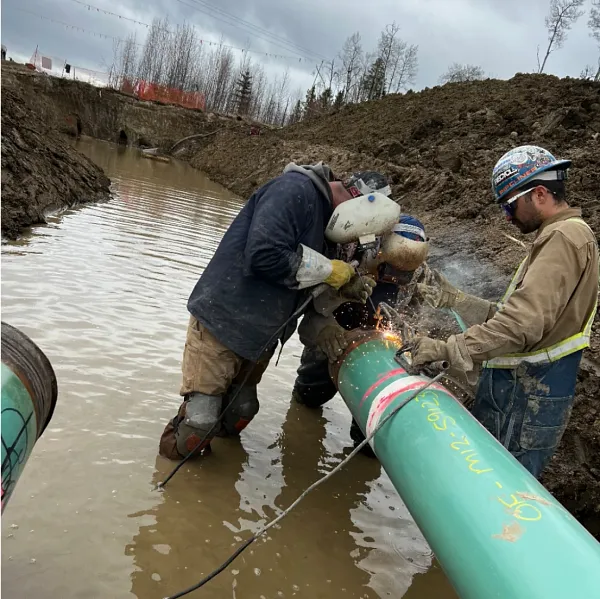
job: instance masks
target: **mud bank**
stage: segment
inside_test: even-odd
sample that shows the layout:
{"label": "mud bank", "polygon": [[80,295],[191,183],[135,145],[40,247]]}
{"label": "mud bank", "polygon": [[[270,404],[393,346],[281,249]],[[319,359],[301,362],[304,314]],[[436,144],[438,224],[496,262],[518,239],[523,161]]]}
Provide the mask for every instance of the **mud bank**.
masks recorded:
{"label": "mud bank", "polygon": [[[212,134],[227,128],[248,130],[249,123],[235,118],[156,102],[140,101],[131,95],[66,78],[52,77],[28,70],[22,64],[2,63],[2,85],[19,89],[25,96],[29,105],[50,125],[65,134],[74,136],[83,135],[107,141],[143,147],[158,147],[166,151],[183,138],[197,134]],[[203,138],[191,141],[186,147],[203,148]]]}
{"label": "mud bank", "polygon": [[24,228],[31,225],[45,222],[45,215],[84,203],[108,200],[110,182],[101,169],[67,143],[65,139],[34,110],[19,89],[5,83],[3,68],[1,165],[2,171],[1,194],[1,235],[15,239]]}
{"label": "mud bank", "polygon": [[[414,214],[425,221],[439,264],[457,284],[490,299],[497,298],[526,249],[505,235],[510,235],[527,245],[529,241],[508,224],[491,201],[490,174],[496,160],[511,147],[527,143],[543,145],[559,156],[572,159],[574,163],[568,186],[571,204],[582,208],[585,219],[600,234],[600,204],[596,177],[600,168],[600,84],[545,75],[518,75],[508,81],[492,80],[448,85],[413,93],[389,96],[379,101],[344,107],[337,113],[253,138],[232,130],[221,132],[207,140],[204,151],[187,153],[187,159],[196,167],[242,196],[248,196],[256,187],[279,173],[290,160],[302,163],[324,160],[340,174],[365,168],[379,168],[391,178],[395,195],[400,198],[404,210]],[[581,370],[571,422],[557,454],[543,476],[544,485],[590,530],[600,537],[600,373],[600,315],[593,326],[592,348],[585,353],[586,362]],[[465,276],[465,264],[478,264],[477,275]]]}

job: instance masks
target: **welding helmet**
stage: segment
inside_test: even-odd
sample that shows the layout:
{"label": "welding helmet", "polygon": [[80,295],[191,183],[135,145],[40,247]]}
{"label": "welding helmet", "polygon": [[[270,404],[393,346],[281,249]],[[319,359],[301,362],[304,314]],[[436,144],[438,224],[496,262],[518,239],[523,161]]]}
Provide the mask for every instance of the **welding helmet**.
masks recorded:
{"label": "welding helmet", "polygon": [[565,160],[558,160],[547,150],[538,146],[527,145],[515,148],[504,154],[495,165],[492,175],[492,189],[496,203],[503,204],[508,193],[523,186],[527,182],[535,180],[544,181],[561,181],[567,179],[567,170],[571,165],[571,161]]}
{"label": "welding helmet", "polygon": [[352,174],[350,178],[344,182],[344,186],[354,198],[374,192],[378,192],[388,197],[391,197],[391,188],[387,179],[383,174],[375,171],[365,171]]}
{"label": "welding helmet", "polygon": [[417,218],[409,215],[403,214],[392,230],[383,236],[380,256],[385,260],[379,267],[378,280],[385,282],[393,282],[399,285],[406,285],[412,278],[414,273],[424,262],[428,256],[429,245],[424,226]]}

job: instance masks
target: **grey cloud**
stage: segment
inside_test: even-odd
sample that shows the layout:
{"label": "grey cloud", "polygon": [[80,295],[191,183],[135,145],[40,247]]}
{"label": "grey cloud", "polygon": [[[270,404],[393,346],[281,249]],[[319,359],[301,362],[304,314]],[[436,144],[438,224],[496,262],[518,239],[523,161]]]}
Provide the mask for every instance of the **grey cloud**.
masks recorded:
{"label": "grey cloud", "polygon": [[[419,73],[416,88],[434,85],[451,62],[468,62],[480,65],[492,76],[507,78],[518,72],[534,71],[536,62],[536,46],[545,47],[544,17],[548,6],[548,0],[530,0],[525,6],[521,0],[406,0],[400,3],[395,0],[373,0],[369,3],[359,0],[308,0],[302,3],[277,0],[219,0],[219,7],[320,55],[332,58],[338,53],[346,37],[360,30],[365,50],[375,49],[380,30],[394,20],[401,25],[403,38],[419,46]],[[43,53],[66,59],[87,68],[106,70],[112,60],[113,42],[42,20],[16,10],[21,5],[6,1],[3,5],[2,38],[10,52],[31,56],[37,43]],[[258,51],[292,56],[295,51],[276,46],[261,38],[261,34],[238,25],[229,25],[173,0],[125,0],[120,4],[103,0],[88,0],[91,4],[146,22],[157,16],[168,16],[173,24],[191,21],[205,39],[217,40],[223,34],[225,43]],[[86,9],[70,0],[32,0],[25,6],[28,10],[93,31],[123,38],[133,31],[142,43],[147,29],[123,20]],[[587,30],[587,16],[584,16],[569,34],[565,47],[551,56],[547,71],[562,76],[577,76],[584,66],[597,60],[598,50]],[[288,63],[294,74],[292,85],[307,85],[318,59],[313,62],[269,61],[268,72],[282,71]],[[183,0],[193,7],[195,0]],[[196,3],[197,8],[205,10],[205,6]],[[216,5],[218,0],[204,0]]]}

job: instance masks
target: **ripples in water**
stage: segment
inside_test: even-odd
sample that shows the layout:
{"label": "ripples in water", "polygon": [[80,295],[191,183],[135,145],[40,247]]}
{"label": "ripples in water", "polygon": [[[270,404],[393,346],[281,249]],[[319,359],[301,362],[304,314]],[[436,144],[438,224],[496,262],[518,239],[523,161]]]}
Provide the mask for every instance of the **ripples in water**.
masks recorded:
{"label": "ripples in water", "polygon": [[[348,454],[350,417],[339,397],[315,412],[289,402],[301,347],[296,335],[286,346],[278,367],[271,365],[260,384],[261,412],[239,441],[218,440],[211,458],[184,466],[163,493],[153,490],[174,465],[156,455],[159,436],[179,404],[180,365],[188,317],[185,305],[190,291],[215,250],[225,230],[242,205],[240,200],[182,163],[166,164],[140,158],[138,152],[87,140],[79,146],[112,177],[114,200],[63,213],[18,242],[2,245],[2,318],[30,334],[49,356],[59,377],[59,403],[50,427],[38,443],[3,517],[3,590],[12,596],[44,598],[117,597],[161,598],[196,582],[229,555],[236,544],[287,507],[303,490]],[[376,461],[361,456],[313,493],[275,529],[209,585],[206,597],[401,597],[415,575],[428,567],[432,560],[425,542]],[[433,586],[439,599],[454,597],[444,579]]]}

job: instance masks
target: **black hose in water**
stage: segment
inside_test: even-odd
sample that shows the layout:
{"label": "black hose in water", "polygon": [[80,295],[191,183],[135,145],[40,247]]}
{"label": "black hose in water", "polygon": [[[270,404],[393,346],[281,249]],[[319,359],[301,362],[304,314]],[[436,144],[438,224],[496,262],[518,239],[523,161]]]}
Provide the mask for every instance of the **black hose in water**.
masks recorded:
{"label": "black hose in water", "polygon": [[[253,373],[257,363],[255,361],[253,365],[248,371],[229,402],[222,411],[217,421],[206,434],[182,460],[177,465],[170,473],[163,482],[158,483],[157,488],[164,488],[167,484],[179,470],[196,452],[210,436],[220,423],[222,419],[237,397],[252,373]],[[311,301],[323,290],[323,286],[319,285],[311,293],[298,309],[293,312],[288,318],[274,333],[260,350],[260,355],[272,344],[285,329],[292,320],[299,317],[308,306]]]}

